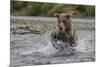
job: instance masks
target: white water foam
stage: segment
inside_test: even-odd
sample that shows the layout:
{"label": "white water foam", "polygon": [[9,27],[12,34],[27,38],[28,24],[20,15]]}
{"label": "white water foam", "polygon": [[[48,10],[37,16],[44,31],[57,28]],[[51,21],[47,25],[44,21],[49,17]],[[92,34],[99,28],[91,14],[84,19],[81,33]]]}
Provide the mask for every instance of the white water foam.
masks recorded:
{"label": "white water foam", "polygon": [[[92,50],[86,50],[86,47],[90,46],[89,45],[88,38],[89,40],[92,35],[90,35],[88,36],[87,37],[83,39],[78,41],[78,46],[74,47],[75,50],[81,52],[90,52]],[[60,52],[58,50],[53,47],[51,41],[47,40],[48,44],[47,46],[41,49],[39,49],[39,51],[44,53],[47,54],[54,54]],[[69,48],[65,48],[67,49],[60,53],[69,53],[71,48],[72,49],[74,48],[67,47]]]}
{"label": "white water foam", "polygon": [[64,51],[59,51],[59,50],[54,48],[52,45],[52,44],[48,39],[48,45],[45,47],[38,50],[40,52],[41,52],[46,55],[53,55],[57,54],[58,55],[69,54],[73,53],[72,49],[74,48],[69,47],[63,50]]}
{"label": "white water foam", "polygon": [[88,48],[89,44],[88,39],[93,35],[88,36],[88,37],[78,41],[78,46],[75,47],[77,51],[82,52],[87,52],[92,51],[90,50],[87,51],[86,48],[87,46]]}
{"label": "white water foam", "polygon": [[[47,39],[51,37],[47,36],[45,37],[48,38],[44,40],[47,42],[47,46],[34,50],[31,50],[27,52],[22,52],[25,54],[39,53],[41,53],[45,55],[51,55],[59,53],[64,53],[62,54],[66,53],[69,54],[71,52],[69,47],[65,50],[61,52],[62,51],[58,52],[60,51],[58,50],[53,47],[51,42],[50,39]],[[88,52],[90,51],[86,51],[86,48],[88,44],[89,44],[87,40],[93,35],[91,35],[89,36],[88,37],[78,41],[78,46],[74,47],[75,50],[81,52]],[[37,43],[40,44],[41,46],[41,43]],[[71,49],[72,49],[72,48],[71,47]]]}
{"label": "white water foam", "polygon": [[58,51],[53,47],[51,42],[47,40],[48,44],[47,46],[38,50],[40,52],[47,54],[54,54]]}

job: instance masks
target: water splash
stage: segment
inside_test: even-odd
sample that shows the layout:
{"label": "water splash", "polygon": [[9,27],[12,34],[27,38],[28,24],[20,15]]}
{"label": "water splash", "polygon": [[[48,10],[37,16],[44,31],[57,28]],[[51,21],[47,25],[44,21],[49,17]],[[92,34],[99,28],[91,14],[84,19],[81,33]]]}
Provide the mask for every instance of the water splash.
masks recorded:
{"label": "water splash", "polygon": [[83,39],[78,41],[78,46],[75,47],[76,50],[80,52],[88,52],[92,50],[89,50],[87,51],[86,49],[89,45],[90,43],[88,41],[92,35],[90,35],[88,36],[87,37]]}
{"label": "water splash", "polygon": [[58,51],[53,47],[51,42],[47,40],[48,44],[47,46],[38,50],[38,51],[43,53],[47,54],[51,55],[49,54],[54,54]]}
{"label": "water splash", "polygon": [[[34,54],[38,53],[42,53],[44,55],[48,55],[61,54],[68,54],[72,53],[72,50],[70,49],[74,49],[69,47],[65,50],[64,51],[60,51],[56,49],[52,46],[52,44],[50,40],[50,35],[49,37],[46,33],[45,36],[42,36],[45,38],[45,42],[47,42],[47,45],[44,47],[40,47],[39,49],[35,49],[25,52],[21,52],[21,53],[26,54],[30,54],[34,53],[32,54],[36,53]],[[88,52],[90,50],[87,51],[86,48],[88,45],[89,44],[88,39],[91,39],[89,38],[93,35],[89,35],[89,36],[83,39],[78,41],[78,46],[74,47],[75,50],[80,52]],[[37,43],[35,44],[42,45],[41,43]]]}

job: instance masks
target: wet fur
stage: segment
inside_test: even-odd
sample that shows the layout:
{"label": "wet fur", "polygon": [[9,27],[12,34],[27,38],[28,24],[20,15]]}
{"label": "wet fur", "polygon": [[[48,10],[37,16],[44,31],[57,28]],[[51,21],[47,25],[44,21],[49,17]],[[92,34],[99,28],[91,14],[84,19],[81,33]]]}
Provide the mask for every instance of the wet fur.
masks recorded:
{"label": "wet fur", "polygon": [[[52,42],[54,48],[55,47],[57,49],[63,50],[65,48],[70,46],[70,47],[75,47],[77,44],[76,42],[77,42],[77,36],[76,36],[75,30],[74,30],[73,25],[71,19],[69,15],[66,15],[66,14],[59,14],[55,16],[57,17],[57,21],[58,21],[57,23],[58,23],[57,29],[56,29],[52,32],[52,34],[51,34],[51,42]],[[64,29],[63,31],[60,30],[61,27]],[[60,23],[63,23],[63,26],[60,25]],[[59,44],[57,43],[59,41]],[[62,26],[60,27],[60,26]],[[60,42],[61,42],[61,43]]]}

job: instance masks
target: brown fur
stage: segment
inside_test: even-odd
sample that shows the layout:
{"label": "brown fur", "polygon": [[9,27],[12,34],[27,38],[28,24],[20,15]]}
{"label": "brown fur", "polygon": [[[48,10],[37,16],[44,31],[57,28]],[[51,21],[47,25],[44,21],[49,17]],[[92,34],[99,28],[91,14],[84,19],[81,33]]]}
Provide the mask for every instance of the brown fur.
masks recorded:
{"label": "brown fur", "polygon": [[[72,47],[76,46],[77,37],[75,33],[75,31],[73,27],[73,25],[71,20],[70,15],[62,14],[56,14],[57,19],[58,23],[57,29],[56,30],[52,32],[51,37],[51,41],[53,45],[56,49],[63,49],[65,47],[72,46]],[[60,41],[63,42],[59,44],[56,42]]]}

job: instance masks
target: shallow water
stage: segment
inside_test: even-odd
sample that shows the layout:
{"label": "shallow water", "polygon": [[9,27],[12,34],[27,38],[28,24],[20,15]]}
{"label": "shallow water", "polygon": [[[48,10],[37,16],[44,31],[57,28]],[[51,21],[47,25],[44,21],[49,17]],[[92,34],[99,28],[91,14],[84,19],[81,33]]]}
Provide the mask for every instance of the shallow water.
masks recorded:
{"label": "shallow water", "polygon": [[[93,19],[84,19],[78,18],[74,19],[73,17],[73,21],[75,21],[75,26],[77,30],[76,30],[78,37],[78,47],[77,45],[74,49],[76,50],[74,52],[69,48],[63,51],[56,50],[52,45],[50,38],[51,33],[54,28],[55,30],[56,23],[53,22],[56,22],[56,18],[44,17],[26,17],[20,16],[22,17],[17,16],[19,17],[11,17],[11,33],[10,50],[10,66],[13,67],[22,66],[35,65],[52,64],[70,63],[83,62],[91,62],[95,61],[95,29],[94,31],[95,24],[95,20]],[[31,32],[25,28],[26,29],[21,29],[25,27],[31,27],[29,28],[35,32],[33,32]],[[19,29],[15,31],[17,32],[13,33],[13,32],[17,27],[22,27]],[[38,32],[35,31],[40,31]],[[22,34],[23,33],[25,34]]]}
{"label": "shallow water", "polygon": [[43,34],[22,34],[24,35],[18,34],[11,34],[11,49],[10,47],[11,51],[11,65],[12,67],[16,66],[29,65],[35,65],[39,64],[37,65],[44,64],[51,64],[66,63],[84,62],[96,61],[95,60],[95,54],[94,50],[95,52],[94,41],[94,31],[85,30],[83,31],[84,30],[79,30],[78,32],[77,30],[78,38],[79,38],[78,45],[79,46],[75,47],[76,50],[74,54],[70,55],[70,53],[69,55],[70,51],[68,48],[67,50],[62,52],[55,49],[55,47],[54,49],[50,40],[50,37],[51,31],[47,32]]}

